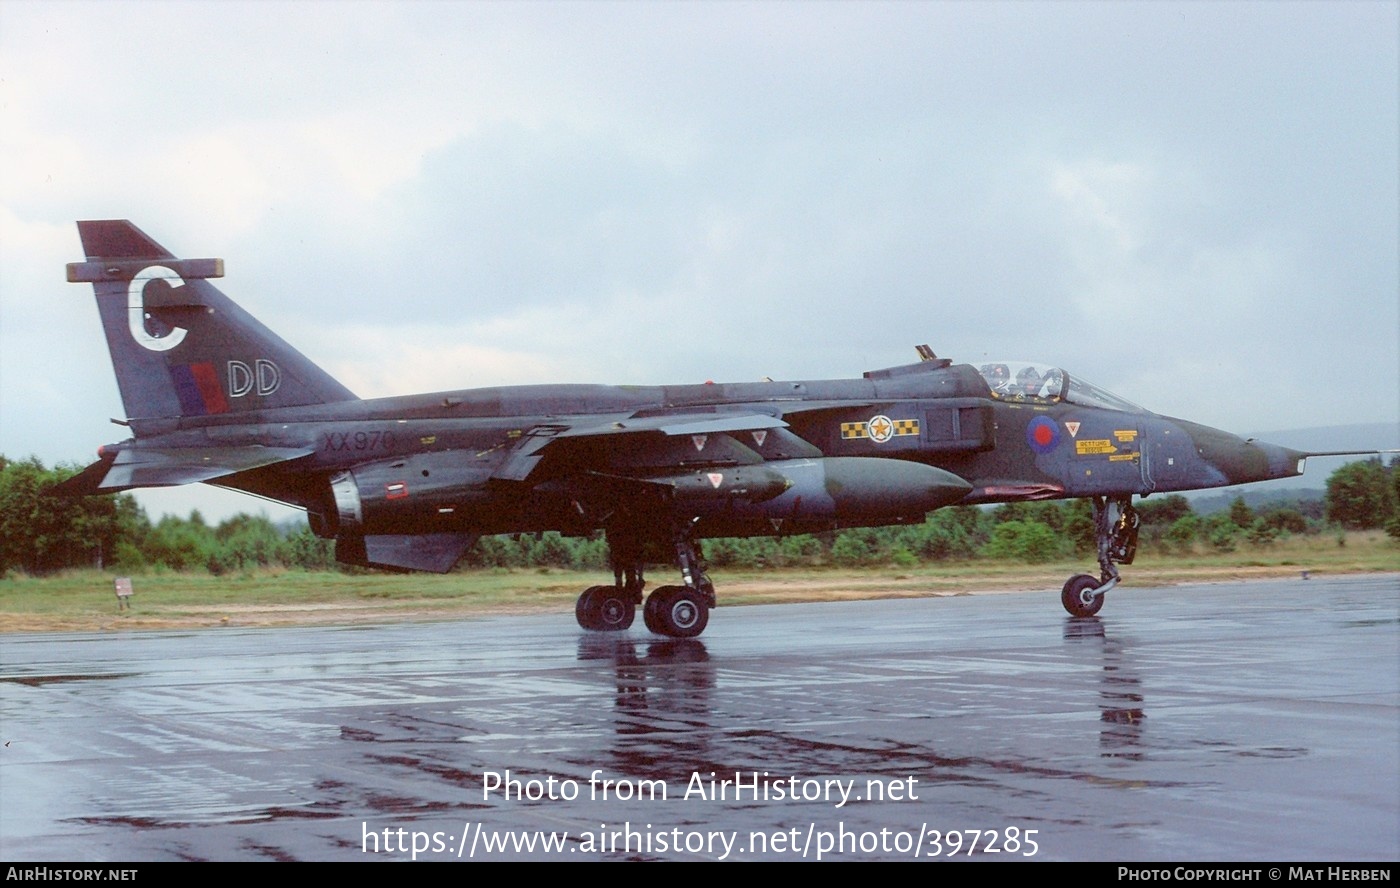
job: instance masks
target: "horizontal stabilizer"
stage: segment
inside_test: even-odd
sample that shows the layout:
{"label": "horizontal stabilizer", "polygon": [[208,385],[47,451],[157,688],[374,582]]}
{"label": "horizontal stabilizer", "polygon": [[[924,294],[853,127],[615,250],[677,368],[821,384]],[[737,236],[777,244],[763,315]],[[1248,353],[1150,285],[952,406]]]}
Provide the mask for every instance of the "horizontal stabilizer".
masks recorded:
{"label": "horizontal stabilizer", "polygon": [[251,445],[240,447],[137,448],[123,449],[113,458],[104,458],[77,475],[51,488],[49,493],[71,496],[112,493],[140,487],[161,487],[208,481],[309,455],[314,451],[308,448],[279,448]]}
{"label": "horizontal stabilizer", "polygon": [[106,457],[90,465],[79,473],[45,490],[45,494],[72,497],[111,493],[112,489],[103,489],[101,486],[116,457]]}
{"label": "horizontal stabilizer", "polygon": [[[112,260],[96,262],[69,263],[66,267],[68,283],[94,283],[110,281],[121,282],[129,281],[150,267],[150,260]],[[173,260],[163,261],[161,267],[185,280],[217,278],[224,276],[223,260],[215,258],[207,259]]]}

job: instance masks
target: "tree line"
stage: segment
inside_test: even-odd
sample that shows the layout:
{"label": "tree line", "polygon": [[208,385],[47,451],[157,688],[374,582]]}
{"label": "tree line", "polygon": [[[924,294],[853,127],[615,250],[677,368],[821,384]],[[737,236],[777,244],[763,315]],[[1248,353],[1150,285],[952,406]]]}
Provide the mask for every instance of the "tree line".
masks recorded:
{"label": "tree line", "polygon": [[[279,526],[264,516],[240,514],[212,526],[195,510],[187,519],[166,515],[153,524],[133,496],[59,497],[46,495],[46,489],[80,471],[75,465],[46,468],[34,457],[13,462],[0,455],[0,576],[16,571],[36,575],[72,568],[102,568],[132,572],[148,570],[205,571],[216,574],[265,568],[361,570],[336,564],[333,542],[315,537],[304,524]],[[985,558],[1038,563],[1096,552],[1091,507],[1085,499],[1054,502],[1005,504],[994,508],[950,507],[931,513],[923,523],[774,538],[714,539],[705,542],[706,559],[715,567],[918,565],[931,562]],[[1227,552],[1242,546],[1266,547],[1291,535],[1383,527],[1400,541],[1400,471],[1375,459],[1348,463],[1331,474],[1323,500],[1291,500],[1250,508],[1240,496],[1226,510],[1200,515],[1183,495],[1152,496],[1136,504],[1142,520],[1139,550],[1183,554],[1201,550]],[[550,532],[540,535],[499,536],[480,539],[458,568],[535,567],[605,570],[608,565],[608,547],[600,535],[575,539]]]}

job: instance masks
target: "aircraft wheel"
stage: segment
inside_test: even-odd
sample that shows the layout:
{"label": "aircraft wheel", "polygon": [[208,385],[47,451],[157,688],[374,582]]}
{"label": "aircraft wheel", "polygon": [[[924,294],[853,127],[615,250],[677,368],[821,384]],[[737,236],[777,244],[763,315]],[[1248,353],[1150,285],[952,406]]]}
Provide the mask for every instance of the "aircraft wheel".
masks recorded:
{"label": "aircraft wheel", "polygon": [[597,619],[597,628],[606,631],[622,631],[628,629],[635,619],[636,607],[631,601],[625,599],[623,594],[618,592],[615,587],[599,587],[594,597]]}
{"label": "aircraft wheel", "polygon": [[709,609],[704,594],[686,587],[663,587],[654,593],[647,605],[653,609],[654,632],[674,638],[692,638],[701,634],[707,625]]}
{"label": "aircraft wheel", "polygon": [[577,598],[575,612],[577,621],[581,628],[595,630],[599,628],[595,593],[602,587],[594,586],[587,589]]}
{"label": "aircraft wheel", "polygon": [[1091,575],[1082,574],[1071,577],[1064,586],[1062,592],[1062,604],[1068,613],[1076,617],[1091,617],[1098,613],[1104,604],[1105,596],[1091,596],[1086,594],[1098,588],[1101,584],[1099,579]]}
{"label": "aircraft wheel", "polygon": [[646,598],[643,608],[643,618],[646,628],[650,631],[657,634],[665,634],[658,618],[659,608],[666,599],[682,588],[677,586],[663,586],[657,588]]}
{"label": "aircraft wheel", "polygon": [[579,597],[576,603],[576,619],[582,628],[597,631],[621,631],[629,628],[635,617],[635,606],[612,586],[595,586],[587,589]]}

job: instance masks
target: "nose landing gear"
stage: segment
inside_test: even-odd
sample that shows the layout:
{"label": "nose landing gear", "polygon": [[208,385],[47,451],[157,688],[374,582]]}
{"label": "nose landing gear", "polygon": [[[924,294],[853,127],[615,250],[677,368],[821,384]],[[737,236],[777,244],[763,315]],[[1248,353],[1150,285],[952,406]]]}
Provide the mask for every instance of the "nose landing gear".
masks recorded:
{"label": "nose landing gear", "polygon": [[1098,560],[1101,571],[1099,578],[1086,574],[1071,576],[1062,589],[1062,604],[1068,613],[1075,617],[1091,617],[1098,613],[1104,602],[1104,595],[1118,584],[1121,578],[1116,564],[1131,564],[1136,552],[1140,519],[1128,495],[1092,498],[1098,553]]}

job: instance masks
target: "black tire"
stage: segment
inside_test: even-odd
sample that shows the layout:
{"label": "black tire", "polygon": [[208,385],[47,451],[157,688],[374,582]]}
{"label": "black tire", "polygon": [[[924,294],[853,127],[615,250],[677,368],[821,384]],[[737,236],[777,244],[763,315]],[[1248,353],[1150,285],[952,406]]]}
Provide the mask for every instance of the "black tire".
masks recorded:
{"label": "black tire", "polygon": [[596,629],[603,631],[622,631],[628,629],[634,621],[637,607],[614,587],[595,587],[594,596],[595,606]]}
{"label": "black tire", "polygon": [[601,628],[599,617],[598,601],[596,593],[605,587],[594,586],[587,589],[580,595],[576,602],[576,620],[581,628],[589,630],[597,630]]}
{"label": "black tire", "polygon": [[1097,614],[1104,604],[1105,597],[1101,595],[1085,598],[1084,593],[1098,588],[1101,584],[1099,579],[1091,575],[1079,574],[1071,577],[1064,586],[1062,592],[1062,604],[1067,612],[1074,617],[1091,617]]}
{"label": "black tire", "polygon": [[576,603],[576,619],[582,628],[594,631],[621,631],[629,628],[635,618],[635,606],[621,593],[611,586],[594,586],[587,589],[579,597]]}
{"label": "black tire", "polygon": [[[701,634],[707,625],[709,608],[704,594],[686,587],[664,587],[667,594],[654,605],[656,627],[653,631],[674,638],[693,638]],[[663,589],[653,594],[654,599]]]}
{"label": "black tire", "polygon": [[663,586],[657,588],[646,598],[643,608],[643,616],[644,624],[648,630],[656,634],[665,634],[658,617],[658,609],[673,595],[682,588],[675,586]]}

